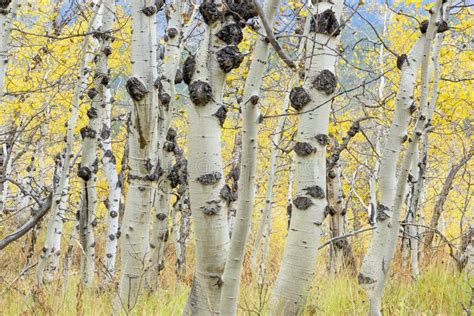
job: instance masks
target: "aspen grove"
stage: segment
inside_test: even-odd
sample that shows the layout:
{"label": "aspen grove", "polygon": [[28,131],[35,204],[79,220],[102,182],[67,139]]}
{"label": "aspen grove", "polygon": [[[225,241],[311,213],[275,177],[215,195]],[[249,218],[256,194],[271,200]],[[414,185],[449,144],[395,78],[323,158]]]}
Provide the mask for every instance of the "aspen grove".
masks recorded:
{"label": "aspen grove", "polygon": [[360,315],[471,315],[474,311],[474,2],[466,0],[392,1],[295,0],[0,0],[0,315]]}

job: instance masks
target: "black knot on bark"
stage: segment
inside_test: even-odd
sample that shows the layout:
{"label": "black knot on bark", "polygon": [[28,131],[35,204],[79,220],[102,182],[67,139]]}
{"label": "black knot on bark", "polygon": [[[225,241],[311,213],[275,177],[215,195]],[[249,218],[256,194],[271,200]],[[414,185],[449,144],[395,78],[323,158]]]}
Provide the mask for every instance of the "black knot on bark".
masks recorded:
{"label": "black knot on bark", "polygon": [[113,234],[109,234],[109,236],[108,236],[111,241],[115,240],[116,236]]}
{"label": "black knot on bark", "polygon": [[322,146],[326,146],[328,144],[329,140],[328,136],[324,134],[319,134],[315,136],[316,139],[318,143]]}
{"label": "black knot on bark", "polygon": [[324,217],[330,216],[334,216],[336,213],[335,209],[332,207],[328,205],[325,208],[324,213]]}
{"label": "black knot on bark", "polygon": [[206,82],[204,82],[199,80],[191,83],[188,87],[190,97],[192,102],[197,106],[204,106],[209,102],[212,100],[212,89],[210,85]]}
{"label": "black knot on bark", "polygon": [[181,70],[179,69],[177,69],[175,76],[175,78],[174,83],[177,84],[181,83],[183,80],[183,74]]}
{"label": "black knot on bark", "polygon": [[94,119],[98,117],[98,112],[96,108],[94,107],[92,107],[87,110],[87,115],[89,119]]}
{"label": "black knot on bark", "polygon": [[106,56],[110,56],[112,53],[112,48],[109,46],[107,46],[103,48],[103,54]]}
{"label": "black knot on bark", "polygon": [[318,74],[313,82],[314,87],[319,91],[322,91],[329,95],[333,94],[336,88],[337,82],[336,76],[329,70],[325,69],[326,70],[323,70]]}
{"label": "black knot on bark", "polygon": [[299,111],[305,107],[311,100],[311,99],[309,95],[305,90],[303,87],[293,87],[290,93],[290,98],[291,106],[297,111]]}
{"label": "black knot on bark", "polygon": [[359,273],[358,276],[358,282],[360,285],[369,284],[373,284],[377,281],[361,273]]}
{"label": "black knot on bark", "polygon": [[294,147],[294,150],[295,152],[298,156],[303,157],[310,155],[315,152],[316,152],[316,150],[311,144],[304,142],[297,142]]}
{"label": "black knot on bark", "polygon": [[405,54],[401,54],[401,55],[397,57],[397,68],[401,70],[404,63],[407,62],[408,64],[408,56]]}
{"label": "black knot on bark", "polygon": [[103,139],[104,140],[109,138],[110,136],[110,128],[105,124],[103,124],[100,135],[101,139]]}
{"label": "black knot on bark", "polygon": [[158,213],[157,215],[156,213],[156,218],[160,221],[162,221],[166,219],[167,217],[167,215],[163,213]]}
{"label": "black knot on bark", "polygon": [[220,195],[222,198],[223,199],[229,203],[237,200],[237,195],[235,191],[231,189],[229,185],[225,184],[220,191]]}
{"label": "black knot on bark", "polygon": [[220,68],[226,73],[230,72],[233,69],[238,68],[243,60],[243,56],[235,45],[229,45],[219,50],[216,54],[216,58]]}
{"label": "black knot on bark", "polygon": [[219,10],[217,6],[214,2],[206,1],[200,4],[199,11],[200,12],[203,18],[205,23],[210,26],[211,25],[222,18],[222,14]]}
{"label": "black knot on bark", "polygon": [[155,0],[155,6],[156,6],[158,11],[161,11],[164,5],[165,1],[163,0]]}
{"label": "black knot on bark", "polygon": [[163,85],[161,81],[161,78],[157,78],[154,83],[154,87],[158,90],[159,94],[162,90],[163,88]]}
{"label": "black knot on bark", "polygon": [[226,0],[225,2],[228,8],[227,15],[233,15],[236,20],[241,19],[245,21],[257,16],[258,14],[255,6],[254,5],[252,0]]}
{"label": "black knot on bark", "polygon": [[345,239],[339,239],[334,242],[335,247],[339,249],[346,249],[348,247],[348,243],[347,239],[343,238]]}
{"label": "black knot on bark", "polygon": [[221,106],[213,115],[214,116],[218,119],[220,125],[222,128],[224,124],[226,119],[228,110],[227,109],[225,106]]}
{"label": "black knot on bark", "polygon": [[213,172],[199,176],[196,180],[203,185],[212,185],[218,183],[222,176],[220,172]]}
{"label": "black knot on bark", "polygon": [[206,202],[207,205],[201,207],[201,209],[205,215],[209,215],[209,216],[218,214],[221,209],[221,205],[220,205],[219,201],[211,200],[213,201],[210,201]]}
{"label": "black knot on bark", "polygon": [[390,217],[389,212],[390,212],[390,208],[382,204],[378,204],[377,209],[377,217],[376,215],[377,222],[386,220],[387,219]]}
{"label": "black knot on bark", "polygon": [[315,186],[308,187],[303,189],[304,192],[308,195],[314,198],[319,199],[324,199],[325,197],[325,193],[323,189],[319,186],[315,185]]}
{"label": "black knot on bark", "polygon": [[11,2],[11,0],[0,0],[0,8],[3,9],[7,9]]}
{"label": "black knot on bark", "polygon": [[416,110],[417,108],[414,102],[410,105],[409,110],[410,114],[413,114]]}
{"label": "black knot on bark", "polygon": [[92,100],[93,99],[97,96],[98,92],[95,88],[90,88],[92,89],[89,89],[87,93],[88,97]]}
{"label": "black knot on bark", "polygon": [[154,5],[150,5],[152,6],[148,6],[142,9],[142,12],[147,16],[151,16],[157,13],[158,11],[157,7]]}
{"label": "black knot on bark", "polygon": [[310,32],[318,33],[336,37],[340,34],[340,25],[335,14],[335,12],[330,9],[324,10],[324,12],[314,15],[311,21],[310,28]]}
{"label": "black knot on bark", "polygon": [[189,55],[185,61],[183,67],[183,79],[185,83],[189,85],[191,83],[193,74],[195,70],[196,61],[194,56],[193,55]]}
{"label": "black knot on bark", "polygon": [[80,131],[82,139],[88,138],[92,138],[92,139],[96,137],[96,131],[92,129],[87,126],[83,128]]}
{"label": "black knot on bark", "polygon": [[231,45],[236,45],[240,43],[243,39],[243,35],[241,27],[236,23],[230,23],[225,25],[220,29],[216,35],[219,39],[225,42],[226,44]]}
{"label": "black knot on bark", "polygon": [[443,33],[449,30],[449,26],[447,22],[446,21],[442,21],[437,23],[437,32],[439,33]]}
{"label": "black knot on bark", "polygon": [[160,93],[158,97],[159,97],[160,105],[166,108],[166,110],[169,106],[171,99],[170,95],[166,93]]}
{"label": "black knot on bark", "polygon": [[145,85],[138,78],[134,77],[130,77],[127,81],[126,86],[127,91],[132,99],[135,101],[141,101],[149,91],[147,89]]}
{"label": "black knot on bark", "polygon": [[425,20],[420,23],[419,29],[422,34],[425,34],[427,31],[429,25],[429,21],[427,20]]}
{"label": "black knot on bark", "polygon": [[85,181],[87,181],[91,179],[92,173],[90,169],[86,166],[82,166],[78,168],[78,170],[77,175],[82,179]]}
{"label": "black knot on bark", "polygon": [[301,210],[305,210],[309,208],[309,207],[313,205],[313,203],[310,198],[302,196],[298,196],[293,200],[293,204],[297,209]]}
{"label": "black knot on bark", "polygon": [[167,132],[166,139],[166,140],[171,142],[175,142],[176,136],[177,136],[177,132],[174,128],[170,127]]}
{"label": "black knot on bark", "polygon": [[164,149],[168,152],[174,152],[175,148],[176,148],[176,144],[174,142],[166,141],[164,145]]}
{"label": "black knot on bark", "polygon": [[333,179],[337,176],[336,175],[335,171],[331,169],[330,171],[329,169],[328,176],[330,179]]}
{"label": "black knot on bark", "polygon": [[178,34],[178,32],[176,28],[169,28],[167,31],[167,33],[168,37],[172,39],[176,37]]}
{"label": "black knot on bark", "polygon": [[358,121],[355,121],[350,128],[347,133],[349,137],[354,137],[360,130],[360,125]]}

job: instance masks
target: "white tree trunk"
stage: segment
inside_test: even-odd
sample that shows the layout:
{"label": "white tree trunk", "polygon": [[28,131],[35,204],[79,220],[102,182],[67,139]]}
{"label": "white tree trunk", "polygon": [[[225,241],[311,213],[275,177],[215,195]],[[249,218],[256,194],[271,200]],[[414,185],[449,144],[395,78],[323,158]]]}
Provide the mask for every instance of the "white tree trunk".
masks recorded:
{"label": "white tree trunk", "polygon": [[[59,263],[60,247],[66,197],[68,189],[69,177],[74,140],[74,132],[77,121],[82,97],[87,85],[87,79],[90,73],[88,66],[92,59],[97,41],[93,41],[93,45],[90,45],[90,35],[86,35],[82,44],[80,62],[78,72],[78,79],[76,83],[71,110],[71,115],[67,123],[67,128],[65,142],[65,148],[62,157],[62,167],[58,186],[54,192],[52,208],[50,214],[47,226],[47,234],[38,265],[36,276],[37,284],[43,284],[44,270],[52,254],[52,256],[49,268],[50,273],[56,271]],[[86,30],[86,34],[90,34],[97,24],[97,5],[94,1],[93,13]]]}
{"label": "white tree trunk", "polygon": [[326,206],[326,146],[328,142],[328,126],[331,103],[336,87],[335,69],[337,58],[337,37],[340,32],[339,20],[342,12],[342,1],[336,1],[335,4],[328,2],[318,2],[314,7],[310,5],[309,10],[313,17],[306,46],[305,79],[303,87],[293,88],[290,97],[293,107],[299,111],[299,121],[296,146],[295,144],[296,162],[295,178],[296,186],[296,198],[292,199],[295,207],[292,213],[291,221],[280,270],[270,299],[269,310],[269,315],[296,315],[302,311],[313,278],[322,225],[324,219]]}
{"label": "white tree trunk", "polygon": [[[365,257],[358,277],[360,284],[364,286],[370,299],[370,315],[381,315],[381,300],[384,287],[396,247],[400,225],[399,221],[402,202],[405,196],[406,181],[410,167],[412,156],[415,151],[418,139],[421,134],[421,128],[426,124],[429,88],[428,66],[432,40],[436,29],[435,23],[442,1],[436,1],[430,20],[430,24],[413,47],[405,61],[397,61],[401,68],[400,86],[397,95],[394,117],[382,157],[380,177],[380,185],[381,199],[377,209],[377,227],[374,233],[369,250]],[[420,105],[420,114],[415,127],[415,133],[409,145],[398,180],[396,174],[396,168],[402,144],[407,137],[407,128],[411,113],[410,108],[413,103],[413,94],[418,66],[423,57],[422,72],[422,89]]]}
{"label": "white tree trunk", "polygon": [[151,203],[156,183],[159,177],[160,169],[157,155],[158,133],[158,90],[154,85],[157,79],[157,39],[156,16],[157,8],[154,1],[148,0],[143,2],[133,1],[131,6],[132,26],[131,61],[131,75],[126,84],[127,90],[133,102],[129,130],[129,162],[128,189],[121,231],[121,272],[117,304],[115,306],[117,312],[120,306],[128,313],[136,305],[145,272],[149,247],[149,231]]}
{"label": "white tree trunk", "polygon": [[4,1],[0,7],[0,62],[0,100],[3,99],[5,86],[5,80],[6,72],[8,64],[9,56],[9,47],[10,35],[11,27],[13,22],[16,18],[16,14],[19,6],[19,0]]}
{"label": "white tree trunk", "polygon": [[[243,94],[243,107],[242,114],[243,118],[242,137],[242,150],[240,162],[240,176],[238,182],[239,193],[237,201],[237,208],[228,257],[226,261],[223,277],[223,284],[220,309],[220,315],[237,315],[237,303],[240,285],[240,279],[242,271],[242,266],[248,237],[252,222],[252,217],[256,184],[256,177],[257,150],[258,142],[257,138],[258,128],[258,103],[263,74],[266,69],[270,43],[265,39],[266,35],[260,35],[257,39],[253,56],[245,84]],[[264,14],[269,25],[273,28],[273,21],[276,11],[279,6],[279,0],[268,0],[265,6]]]}

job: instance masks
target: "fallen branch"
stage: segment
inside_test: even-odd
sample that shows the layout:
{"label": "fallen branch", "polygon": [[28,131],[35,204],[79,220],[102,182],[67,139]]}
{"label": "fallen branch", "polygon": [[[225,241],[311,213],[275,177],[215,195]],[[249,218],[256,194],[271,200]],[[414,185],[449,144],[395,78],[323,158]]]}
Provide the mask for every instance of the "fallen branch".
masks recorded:
{"label": "fallen branch", "polygon": [[40,203],[40,207],[36,214],[20,227],[17,231],[0,240],[0,250],[4,249],[7,246],[14,241],[22,237],[37,224],[46,213],[50,210],[52,203],[52,195],[51,193],[44,202]]}

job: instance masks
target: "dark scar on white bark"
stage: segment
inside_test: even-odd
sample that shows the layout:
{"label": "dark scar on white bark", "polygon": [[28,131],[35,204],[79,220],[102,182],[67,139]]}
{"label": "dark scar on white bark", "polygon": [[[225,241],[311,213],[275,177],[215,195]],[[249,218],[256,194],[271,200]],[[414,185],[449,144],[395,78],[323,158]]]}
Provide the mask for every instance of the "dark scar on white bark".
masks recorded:
{"label": "dark scar on white bark", "polygon": [[445,21],[440,21],[442,22],[437,22],[436,24],[438,28],[437,27],[437,32],[439,33],[443,33],[449,30],[449,26],[447,22]]}
{"label": "dark scar on white bark", "polygon": [[335,91],[337,84],[337,80],[335,75],[329,70],[325,69],[320,72],[316,77],[313,82],[313,86],[319,91],[324,91],[327,95],[331,95]]}
{"label": "dark scar on white bark", "polygon": [[176,28],[171,28],[167,30],[167,34],[169,38],[173,39],[174,38],[178,35],[178,32]]}
{"label": "dark scar on white bark", "polygon": [[372,284],[376,283],[376,280],[375,280],[370,277],[363,275],[365,274],[359,273],[358,276],[358,283],[362,285],[365,284]]}
{"label": "dark scar on white bark", "polygon": [[233,202],[237,200],[237,194],[228,186],[230,185],[225,184],[220,191],[220,196],[228,203]]}
{"label": "dark scar on white bark", "polygon": [[311,20],[310,28],[310,32],[313,32],[335,37],[339,35],[341,27],[336,17],[335,12],[330,9],[328,9],[323,12],[315,15]]}
{"label": "dark scar on white bark", "polygon": [[299,111],[305,107],[311,100],[311,99],[309,95],[305,90],[303,87],[295,87],[291,90],[290,94],[290,98],[291,106],[297,111]]}
{"label": "dark scar on white bark", "polygon": [[225,121],[227,116],[227,109],[225,106],[221,106],[213,115],[214,116],[218,119],[220,126],[223,127]]}
{"label": "dark scar on white bark", "polygon": [[305,210],[309,208],[309,207],[313,205],[313,203],[310,198],[302,196],[298,196],[293,200],[293,204],[297,209],[301,210]]}
{"label": "dark scar on white bark", "polygon": [[195,58],[193,55],[189,55],[186,59],[183,66],[183,81],[188,85],[191,83],[193,74],[194,74],[196,62]]}
{"label": "dark scar on white bark", "polygon": [[127,81],[126,86],[127,91],[132,99],[135,101],[141,101],[149,91],[148,91],[146,87],[138,78],[134,77],[130,77]]}
{"label": "dark scar on white bark", "polygon": [[324,134],[319,134],[315,136],[317,142],[322,146],[326,146],[328,144],[329,140],[328,136]]}
{"label": "dark scar on white bark", "polygon": [[312,154],[316,152],[316,148],[314,148],[311,144],[304,142],[297,142],[294,147],[294,150],[297,155],[301,157],[304,157]]}
{"label": "dark scar on white bark", "polygon": [[82,139],[89,138],[94,139],[96,136],[96,131],[92,129],[87,126],[85,127],[83,127],[80,131]]}
{"label": "dark scar on white bark", "polygon": [[100,134],[100,137],[105,140],[106,138],[107,140],[110,136],[111,135],[110,130],[106,124],[103,124]]}
{"label": "dark scar on white bark", "polygon": [[219,50],[216,54],[216,58],[220,68],[226,73],[230,72],[233,69],[238,68],[243,60],[243,56],[235,45],[229,45]]}
{"label": "dark scar on white bark", "polygon": [[205,203],[209,206],[203,206],[200,208],[206,216],[207,215],[214,215],[218,214],[221,209],[221,207],[219,201],[213,200],[207,202]]}
{"label": "dark scar on white bark", "polygon": [[213,172],[199,176],[196,180],[203,185],[212,185],[218,183],[222,176],[220,172]]}
{"label": "dark scar on white bark", "polygon": [[[11,2],[11,0],[0,0],[0,9],[7,9]],[[7,14],[2,12],[1,12],[3,14]]]}
{"label": "dark scar on white bark", "polygon": [[303,189],[306,193],[307,194],[312,197],[318,199],[324,199],[325,197],[325,193],[323,189],[319,186],[315,185],[315,186],[308,187]]}
{"label": "dark scar on white bark", "polygon": [[91,100],[95,98],[96,95],[97,97],[98,91],[94,88],[92,88],[88,90],[87,94],[88,96]]}
{"label": "dark scar on white bark", "polygon": [[111,234],[107,237],[109,237],[109,239],[113,241],[116,237],[114,234]]}
{"label": "dark scar on white bark", "polygon": [[429,25],[429,21],[427,20],[425,20],[420,23],[419,29],[422,34],[425,34],[427,31]]}
{"label": "dark scar on white bark", "polygon": [[157,13],[158,11],[157,7],[154,5],[150,5],[152,6],[148,6],[142,9],[142,12],[147,16],[151,16]]}
{"label": "dark scar on white bark", "polygon": [[163,213],[158,213],[157,215],[156,213],[156,218],[160,221],[162,221],[166,219],[167,217],[167,215]]}
{"label": "dark scar on white bark", "polygon": [[396,61],[397,67],[397,68],[401,70],[404,63],[407,62],[408,65],[408,56],[405,54],[401,54],[401,55],[397,57],[397,63]]}
{"label": "dark scar on white bark", "polygon": [[111,218],[116,218],[118,216],[118,212],[114,211],[111,211],[109,214]]}
{"label": "dark scar on white bark", "polygon": [[94,107],[92,107],[88,109],[86,115],[87,113],[88,118],[90,119],[94,119],[98,117],[98,112],[96,108]]}
{"label": "dark scar on white bark", "polygon": [[168,110],[171,99],[170,95],[167,93],[160,93],[158,97],[159,97],[160,105],[164,107],[166,110],[167,108]]}
{"label": "dark scar on white bark", "polygon": [[188,86],[188,88],[190,97],[192,102],[197,106],[205,106],[206,104],[212,100],[212,89],[210,85],[206,82],[198,80],[193,82]]}
{"label": "dark scar on white bark", "polygon": [[211,25],[215,22],[223,18],[223,14],[219,10],[217,6],[214,2],[206,1],[205,1],[199,6],[199,11],[201,14],[205,23],[210,26]]}
{"label": "dark scar on white bark", "polygon": [[377,209],[377,215],[376,217],[377,221],[383,221],[389,218],[391,216],[387,213],[390,211],[390,208],[382,204],[378,204]]}
{"label": "dark scar on white bark", "polygon": [[86,166],[82,166],[78,168],[78,170],[77,174],[82,180],[87,181],[91,179],[92,173],[90,169]]}
{"label": "dark scar on white bark", "polygon": [[228,8],[226,15],[231,15],[237,20],[241,19],[245,21],[255,17],[259,14],[258,13],[254,5],[252,0],[226,0],[225,3]]}
{"label": "dark scar on white bark", "polygon": [[324,217],[327,217],[328,215],[333,216],[337,213],[336,212],[334,208],[328,205],[325,208],[324,213]]}
{"label": "dark scar on white bark", "polygon": [[219,39],[225,42],[226,44],[231,45],[236,45],[240,43],[243,39],[243,35],[241,27],[236,23],[230,23],[223,26],[216,35]]}

